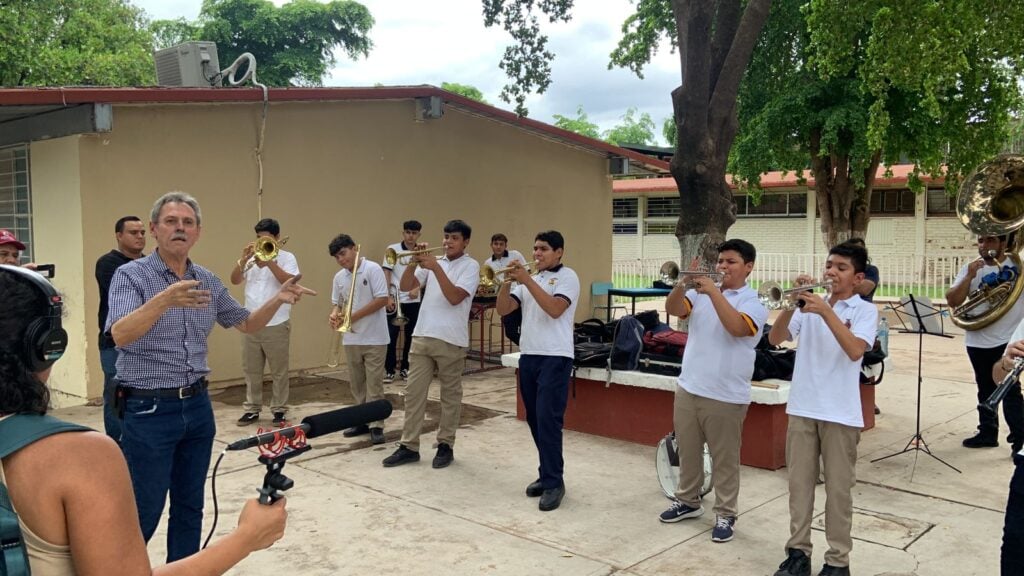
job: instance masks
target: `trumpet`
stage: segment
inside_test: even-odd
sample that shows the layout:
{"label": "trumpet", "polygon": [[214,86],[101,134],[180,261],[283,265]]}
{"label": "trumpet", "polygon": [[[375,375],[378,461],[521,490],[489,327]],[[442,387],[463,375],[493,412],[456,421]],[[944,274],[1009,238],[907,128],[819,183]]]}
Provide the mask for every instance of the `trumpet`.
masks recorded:
{"label": "trumpet", "polygon": [[[439,246],[435,247],[416,250],[398,252],[392,248],[387,248],[385,254],[385,262],[390,266],[395,266],[399,261],[416,255],[429,253],[439,250],[443,250],[444,246]],[[402,263],[407,265],[407,261]]]}
{"label": "trumpet", "polygon": [[[511,271],[517,266],[510,266],[496,270],[485,264],[481,267],[480,276],[480,285],[489,288],[494,288],[504,283],[513,281],[511,278],[507,279],[497,280],[503,278],[506,273]],[[535,260],[527,264],[521,266],[527,269],[531,275],[536,273],[536,268],[540,261]]]}
{"label": "trumpet", "polygon": [[254,250],[252,258],[248,261],[243,269],[243,273],[247,271],[258,261],[267,262],[277,258],[281,247],[288,241],[289,237],[278,240],[271,236],[260,236],[254,242],[250,243]]}
{"label": "trumpet", "polygon": [[832,280],[828,279],[819,283],[798,286],[788,289],[782,289],[780,284],[776,282],[766,282],[761,285],[758,291],[758,298],[765,307],[770,310],[792,310],[796,308],[802,308],[806,302],[799,300],[790,299],[791,296],[802,292],[812,291],[819,288],[825,288],[827,293],[831,292]]}
{"label": "trumpet", "polygon": [[978,405],[979,408],[992,414],[996,414],[998,406],[1008,392],[1011,387],[1017,385],[1022,372],[1024,372],[1024,357],[1019,357],[1014,360],[1013,369],[1006,375],[988,399]]}
{"label": "trumpet", "polygon": [[[680,283],[682,278],[688,276],[701,276],[710,277],[716,284],[720,284],[724,277],[722,273],[694,270],[680,271],[679,266],[674,262],[670,261],[663,264],[659,272],[660,278],[663,283],[670,286],[675,286]],[[682,284],[686,288],[692,288],[695,284],[691,281],[687,281]]]}
{"label": "trumpet", "polygon": [[341,325],[337,328],[337,332],[342,333],[346,333],[353,332],[351,319],[354,300],[354,294],[357,281],[357,274],[360,261],[359,255],[360,249],[360,245],[356,245],[355,250],[355,258],[351,278],[349,293],[345,303],[344,318]]}
{"label": "trumpet", "polygon": [[402,312],[400,300],[400,294],[398,288],[393,285],[389,287],[389,295],[393,294],[395,299],[396,312],[394,317],[391,321],[392,325],[400,327],[406,325],[408,321],[408,319]]}

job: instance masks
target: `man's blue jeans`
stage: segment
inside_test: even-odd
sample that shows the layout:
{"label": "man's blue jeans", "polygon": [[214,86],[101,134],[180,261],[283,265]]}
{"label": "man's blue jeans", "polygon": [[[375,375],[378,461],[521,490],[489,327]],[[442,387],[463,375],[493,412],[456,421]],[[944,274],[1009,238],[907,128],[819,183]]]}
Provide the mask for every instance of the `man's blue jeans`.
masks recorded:
{"label": "man's blue jeans", "polygon": [[208,393],[204,390],[195,396],[185,399],[145,396],[143,392],[126,398],[121,443],[131,477],[143,535],[148,544],[158,525],[168,492],[170,497],[167,543],[167,563],[172,562],[198,552],[200,545],[203,515],[205,478],[208,470],[216,428]]}
{"label": "man's blue jeans", "polygon": [[103,405],[104,426],[106,434],[117,442],[120,442],[121,430],[121,423],[115,408],[116,368],[116,362],[118,358],[118,353],[115,347],[100,349],[101,366],[104,374]]}

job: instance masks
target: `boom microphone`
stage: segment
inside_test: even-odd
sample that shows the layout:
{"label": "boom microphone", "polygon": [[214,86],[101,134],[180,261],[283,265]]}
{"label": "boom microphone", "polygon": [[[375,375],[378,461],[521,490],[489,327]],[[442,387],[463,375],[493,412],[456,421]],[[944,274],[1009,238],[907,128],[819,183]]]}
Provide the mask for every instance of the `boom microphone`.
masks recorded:
{"label": "boom microphone", "polygon": [[300,425],[278,429],[273,431],[240,439],[228,445],[226,450],[242,450],[274,442],[281,438],[293,438],[301,430],[309,439],[337,432],[351,427],[363,425],[388,418],[392,412],[392,406],[390,402],[382,399],[363,404],[309,416],[303,419]]}

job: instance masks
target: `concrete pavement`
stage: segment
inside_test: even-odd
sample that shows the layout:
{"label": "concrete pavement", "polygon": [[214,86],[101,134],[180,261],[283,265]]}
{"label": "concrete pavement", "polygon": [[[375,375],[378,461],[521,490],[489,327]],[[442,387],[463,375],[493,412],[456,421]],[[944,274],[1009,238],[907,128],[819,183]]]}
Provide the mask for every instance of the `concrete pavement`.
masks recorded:
{"label": "concrete pavement", "polygon": [[[669,505],[656,480],[653,447],[572,432],[565,433],[567,495],[560,509],[543,514],[523,490],[536,476],[536,453],[526,424],[515,419],[515,380],[510,369],[466,375],[463,418],[452,467],[440,470],[431,469],[433,434],[437,424],[436,385],[432,392],[423,441],[423,461],[387,470],[379,462],[393,451],[401,428],[401,381],[386,386],[396,410],[387,423],[388,444],[372,447],[366,437],[347,439],[338,434],[309,441],[315,449],[289,462],[283,472],[296,482],[288,495],[289,525],[285,538],[270,549],[251,555],[232,574],[290,573],[307,575],[362,574],[632,575],[705,574],[771,575],[783,559],[789,521],[786,470],[742,469],[740,508],[735,540],[722,544],[711,543],[713,493],[707,497],[704,517],[666,526],[656,516]],[[893,365],[876,391],[881,412],[873,429],[862,434],[854,501],[856,512],[851,569],[857,575],[997,575],[1004,509],[1012,466],[1008,446],[968,451],[959,444],[977,425],[975,389],[962,338],[923,337],[921,432],[931,452],[963,472],[957,472],[918,450],[874,463],[870,460],[902,450],[915,432],[918,335],[895,333],[889,338]],[[235,524],[242,500],[255,496],[265,471],[252,451],[227,453],[216,478],[220,512],[218,533]],[[352,403],[344,370],[300,376],[294,386],[292,420]],[[215,453],[233,440],[256,432],[256,427],[236,427],[244,391],[239,386],[212,391],[218,426]],[[102,429],[101,408],[78,407],[56,411],[54,415]],[[826,545],[820,517],[814,535],[813,573],[820,569]],[[165,533],[162,526],[149,548],[154,562],[163,562]],[[208,484],[207,527],[212,523],[213,507]],[[824,489],[818,486],[816,509],[823,512]]]}

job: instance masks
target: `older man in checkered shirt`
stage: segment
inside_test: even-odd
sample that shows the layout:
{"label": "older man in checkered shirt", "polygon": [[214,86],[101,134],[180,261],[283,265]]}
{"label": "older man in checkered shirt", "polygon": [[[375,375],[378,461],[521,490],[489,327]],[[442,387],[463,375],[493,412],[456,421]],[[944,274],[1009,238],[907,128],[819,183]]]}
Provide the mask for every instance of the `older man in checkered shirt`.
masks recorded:
{"label": "older man in checkered shirt", "polygon": [[186,557],[199,550],[205,483],[216,427],[207,391],[207,339],[215,321],[224,327],[234,327],[246,334],[262,329],[282,304],[294,304],[302,295],[316,293],[297,284],[298,276],[283,284],[278,296],[251,313],[234,300],[218,277],[189,259],[189,251],[200,236],[201,211],[196,199],[186,193],[170,192],[155,202],[149,227],[158,247],[151,254],[119,267],[112,280],[109,295],[109,313],[106,324],[118,348],[118,399],[122,422],[121,446],[129,467],[143,534],[148,543],[157,528],[168,491],[171,495],[167,541],[167,563]]}

